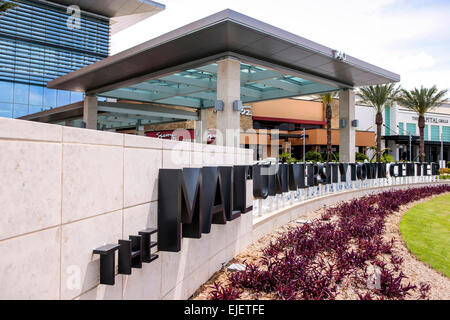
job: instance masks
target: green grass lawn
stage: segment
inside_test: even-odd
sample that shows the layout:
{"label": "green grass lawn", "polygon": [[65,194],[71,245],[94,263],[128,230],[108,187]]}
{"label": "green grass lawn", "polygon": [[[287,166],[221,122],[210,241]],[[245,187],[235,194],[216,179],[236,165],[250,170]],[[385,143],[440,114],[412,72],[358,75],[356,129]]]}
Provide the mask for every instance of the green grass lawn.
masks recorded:
{"label": "green grass lawn", "polygon": [[400,230],[403,238],[409,250],[420,260],[428,264],[433,268],[440,271],[448,277],[450,276],[450,195],[443,195],[432,200],[418,205],[407,212],[403,217],[400,224]]}

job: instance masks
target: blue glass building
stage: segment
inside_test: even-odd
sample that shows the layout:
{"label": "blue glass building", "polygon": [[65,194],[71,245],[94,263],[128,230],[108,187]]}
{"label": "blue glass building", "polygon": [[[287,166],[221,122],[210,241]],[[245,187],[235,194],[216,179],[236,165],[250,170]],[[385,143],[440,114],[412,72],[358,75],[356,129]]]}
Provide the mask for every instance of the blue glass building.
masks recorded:
{"label": "blue glass building", "polygon": [[107,57],[109,52],[110,22],[108,17],[84,11],[81,12],[79,28],[69,28],[67,24],[69,16],[66,6],[46,1],[32,0],[21,0],[16,7],[0,15],[0,117],[16,118],[83,100],[83,93],[49,89],[45,87],[47,82]]}

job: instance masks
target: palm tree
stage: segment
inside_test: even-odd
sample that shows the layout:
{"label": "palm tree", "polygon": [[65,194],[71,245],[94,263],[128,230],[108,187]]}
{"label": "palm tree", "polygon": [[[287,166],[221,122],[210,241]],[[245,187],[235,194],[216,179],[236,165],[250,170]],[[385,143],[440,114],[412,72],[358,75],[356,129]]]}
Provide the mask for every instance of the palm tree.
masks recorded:
{"label": "palm tree", "polygon": [[1,15],[1,14],[10,9],[16,7],[16,4],[8,2],[2,1],[0,1],[0,17]]}
{"label": "palm tree", "polygon": [[435,108],[446,102],[445,96],[449,90],[443,90],[439,91],[435,85],[430,89],[422,87],[421,85],[421,89],[415,88],[409,91],[402,88],[401,93],[397,100],[400,104],[414,111],[418,114],[418,123],[420,135],[420,162],[424,162],[425,158],[424,141],[425,115],[426,113],[431,111]]}
{"label": "palm tree", "polygon": [[376,148],[377,162],[381,162],[382,158],[381,143],[381,134],[383,122],[383,114],[384,106],[388,103],[394,101],[400,91],[400,87],[396,87],[396,84],[392,83],[390,84],[370,86],[360,88],[358,93],[362,100],[362,102],[372,107],[376,110],[377,139]]}
{"label": "palm tree", "polygon": [[327,124],[327,162],[333,161],[332,160],[333,155],[332,152],[332,129],[331,125],[332,115],[332,110],[331,105],[334,100],[337,96],[337,92],[327,92],[329,93],[322,94],[321,93],[320,98],[325,107],[325,112]]}

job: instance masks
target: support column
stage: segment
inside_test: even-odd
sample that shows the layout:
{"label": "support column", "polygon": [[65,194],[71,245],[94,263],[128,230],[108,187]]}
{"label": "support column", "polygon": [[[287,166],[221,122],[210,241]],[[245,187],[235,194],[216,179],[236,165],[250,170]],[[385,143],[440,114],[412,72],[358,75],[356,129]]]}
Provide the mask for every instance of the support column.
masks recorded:
{"label": "support column", "polygon": [[346,123],[345,128],[340,128],[340,141],[339,158],[341,162],[346,162],[355,163],[355,144],[356,140],[355,136],[356,128],[353,127],[351,122],[355,119],[355,94],[353,90],[346,90],[340,92],[339,99],[339,116],[340,120],[344,119]]}
{"label": "support column", "polygon": [[141,126],[141,120],[138,120],[136,126],[136,135],[141,136],[145,136],[145,128],[142,124]]}
{"label": "support column", "polygon": [[84,103],[83,116],[83,120],[85,124],[87,129],[97,130],[97,118],[98,104],[97,97],[95,96],[85,96]]}
{"label": "support column", "polygon": [[[240,111],[233,111],[233,102],[240,99],[240,61],[231,58],[227,58],[218,62],[217,85],[217,100],[222,100],[224,103],[224,111],[217,111],[217,120],[216,124],[217,132],[217,137],[223,136],[223,141],[218,141],[215,143],[233,147],[239,147],[240,143]],[[233,130],[234,134],[230,135],[230,131],[227,137],[227,129]]]}
{"label": "support column", "polygon": [[207,124],[208,116],[207,109],[203,109],[199,111],[200,120],[196,121],[195,122],[195,142],[198,143],[202,143],[207,144],[207,139],[205,135],[205,134],[208,130]]}

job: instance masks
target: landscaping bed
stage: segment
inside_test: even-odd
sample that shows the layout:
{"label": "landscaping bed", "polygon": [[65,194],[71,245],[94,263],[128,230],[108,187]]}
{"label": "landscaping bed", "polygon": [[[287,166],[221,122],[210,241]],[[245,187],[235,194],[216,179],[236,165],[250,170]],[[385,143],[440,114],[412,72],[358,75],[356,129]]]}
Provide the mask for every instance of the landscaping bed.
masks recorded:
{"label": "landscaping bed", "polygon": [[193,299],[220,299],[224,300],[241,299],[245,300],[258,299],[346,300],[369,299],[450,299],[450,279],[430,268],[411,255],[401,240],[398,227],[402,214],[419,201],[450,192],[450,185],[443,185],[432,187],[418,188],[380,193],[340,204],[308,215],[312,222],[303,224],[292,223],[283,227],[276,233],[265,237],[251,246],[242,254],[231,262],[245,264],[245,271],[229,272],[224,268],[194,294]]}

